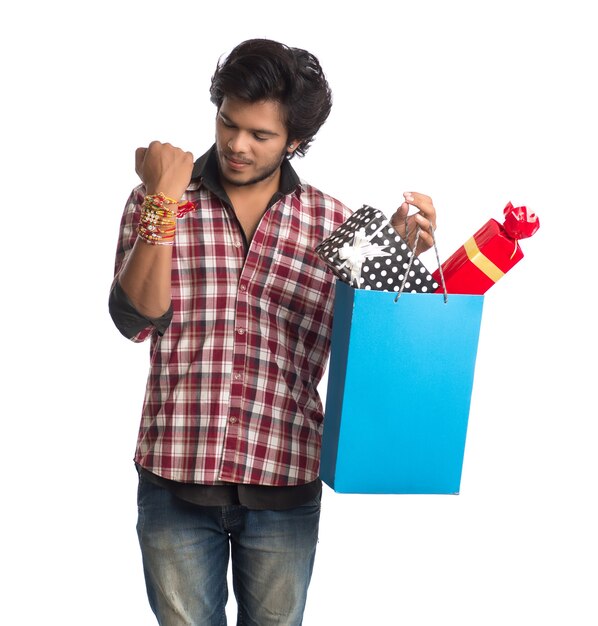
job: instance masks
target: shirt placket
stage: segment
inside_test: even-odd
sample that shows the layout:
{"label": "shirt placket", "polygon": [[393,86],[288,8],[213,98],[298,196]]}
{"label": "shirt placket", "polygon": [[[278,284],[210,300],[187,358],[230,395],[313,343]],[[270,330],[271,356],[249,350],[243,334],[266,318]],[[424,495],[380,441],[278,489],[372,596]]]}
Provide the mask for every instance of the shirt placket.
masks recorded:
{"label": "shirt placket", "polygon": [[[249,301],[252,281],[256,271],[264,261],[262,257],[265,243],[274,247],[275,235],[269,233],[274,227],[276,219],[275,204],[262,217],[251,242],[242,269],[237,288],[236,299],[233,349],[229,404],[220,479],[228,481],[242,481],[247,467],[245,438],[242,431],[247,427],[243,410],[246,394],[248,377],[254,375],[248,368],[248,355],[252,348],[250,342],[255,333],[251,327],[251,321],[249,317]],[[239,225],[236,221],[232,223],[233,239],[233,246],[238,249],[240,255],[243,254],[243,238]]]}

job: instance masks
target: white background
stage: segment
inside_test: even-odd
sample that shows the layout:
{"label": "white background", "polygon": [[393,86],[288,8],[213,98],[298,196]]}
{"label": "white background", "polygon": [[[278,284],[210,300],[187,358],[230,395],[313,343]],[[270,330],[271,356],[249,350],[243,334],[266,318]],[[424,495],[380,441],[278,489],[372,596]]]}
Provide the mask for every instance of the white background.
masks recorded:
{"label": "white background", "polygon": [[[2,520],[0,564],[4,578],[0,619],[3,624],[119,625],[142,626],[155,623],[146,601],[135,529],[135,475],[132,459],[148,361],[148,344],[132,345],[119,335],[108,316],[107,299],[120,215],[130,189],[137,183],[132,162],[135,148],[157,138],[201,154],[212,142],[214,111],[207,89],[218,58],[244,39],[265,36],[310,50],[320,58],[334,93],[333,113],[305,159],[294,162],[301,176],[356,209],[366,202],[391,214],[406,189],[431,194],[437,207],[440,254],[445,259],[491,217],[499,219],[508,200],[537,212],[543,227],[522,245],[526,257],[486,295],[460,496],[354,496],[325,491],[319,550],[305,617],[305,625],[466,625],[597,624],[596,399],[595,277],[597,100],[595,87],[598,46],[589,2],[517,1],[303,2],[23,2],[1,9],[1,78],[2,308]],[[423,261],[434,268],[433,255]]]}

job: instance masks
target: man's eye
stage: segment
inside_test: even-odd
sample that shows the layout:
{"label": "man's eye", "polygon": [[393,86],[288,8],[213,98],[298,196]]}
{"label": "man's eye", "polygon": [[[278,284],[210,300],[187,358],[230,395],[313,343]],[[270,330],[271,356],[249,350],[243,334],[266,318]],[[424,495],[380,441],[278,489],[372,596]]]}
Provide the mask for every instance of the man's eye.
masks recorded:
{"label": "man's eye", "polygon": [[262,142],[267,140],[268,138],[263,136],[257,135],[259,134],[254,134],[254,138],[258,141]]}

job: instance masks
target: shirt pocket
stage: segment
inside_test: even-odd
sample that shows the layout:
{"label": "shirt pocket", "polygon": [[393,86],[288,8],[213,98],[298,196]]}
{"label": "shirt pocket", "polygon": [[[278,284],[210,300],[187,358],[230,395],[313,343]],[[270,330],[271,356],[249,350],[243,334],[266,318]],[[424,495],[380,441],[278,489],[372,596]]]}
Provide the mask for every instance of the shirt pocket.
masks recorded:
{"label": "shirt pocket", "polygon": [[302,242],[293,242],[288,239],[279,244],[275,253],[266,282],[264,293],[270,303],[273,303],[289,313],[304,314],[317,314],[330,294],[331,285],[333,280],[332,276],[327,272],[326,267],[313,250]]}

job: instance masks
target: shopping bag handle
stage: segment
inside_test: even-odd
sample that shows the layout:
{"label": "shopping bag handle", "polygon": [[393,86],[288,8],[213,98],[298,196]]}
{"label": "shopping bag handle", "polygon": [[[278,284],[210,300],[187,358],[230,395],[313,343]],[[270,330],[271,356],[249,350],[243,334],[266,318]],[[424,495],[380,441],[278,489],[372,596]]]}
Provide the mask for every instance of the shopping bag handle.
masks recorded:
{"label": "shopping bag handle", "polygon": [[[412,265],[416,255],[417,246],[421,231],[421,226],[417,225],[416,235],[411,256],[410,255],[408,266],[405,272],[400,286],[394,301],[397,302],[404,290],[404,287]],[[442,285],[444,297],[444,303],[448,303],[448,296],[445,282],[436,242],[433,226],[431,224],[429,229],[432,237],[434,249],[439,270],[439,273]],[[405,219],[405,241],[408,241],[408,221],[406,216]]]}

